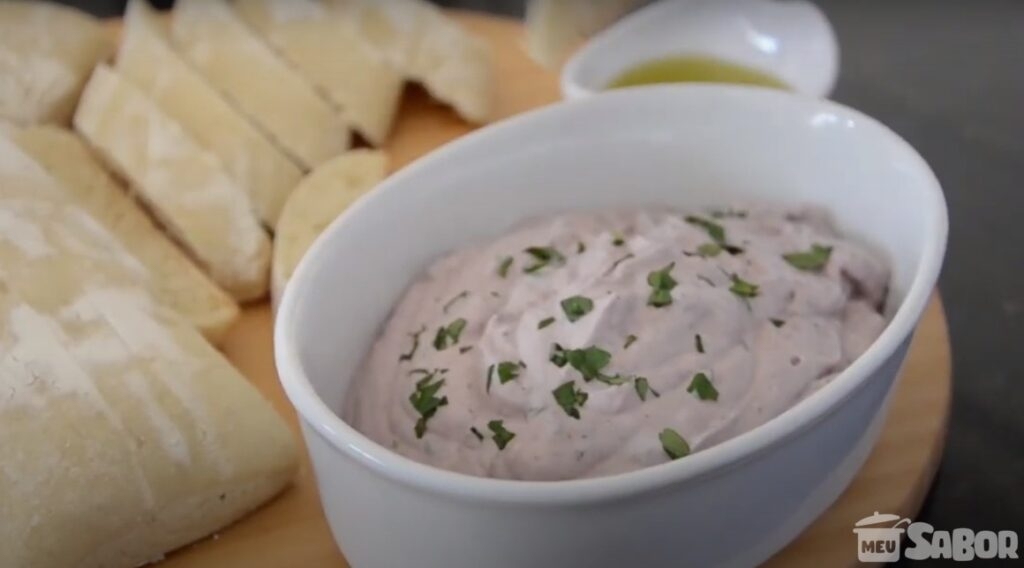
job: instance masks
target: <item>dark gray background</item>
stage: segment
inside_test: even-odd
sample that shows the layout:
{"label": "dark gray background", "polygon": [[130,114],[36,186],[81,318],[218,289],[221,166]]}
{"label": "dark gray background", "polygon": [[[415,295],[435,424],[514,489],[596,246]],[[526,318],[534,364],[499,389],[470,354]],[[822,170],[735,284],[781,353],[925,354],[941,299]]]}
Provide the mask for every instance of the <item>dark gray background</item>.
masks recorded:
{"label": "dark gray background", "polygon": [[[1024,529],[1024,252],[1024,0],[819,0],[837,29],[842,49],[842,73],[834,98],[878,118],[911,142],[932,165],[943,185],[950,208],[951,234],[946,265],[940,284],[952,333],[955,377],[953,415],[945,456],[935,485],[920,517],[937,528]],[[439,0],[442,4],[519,16],[522,12],[522,0]],[[123,2],[113,0],[68,0],[103,15],[119,14]]]}

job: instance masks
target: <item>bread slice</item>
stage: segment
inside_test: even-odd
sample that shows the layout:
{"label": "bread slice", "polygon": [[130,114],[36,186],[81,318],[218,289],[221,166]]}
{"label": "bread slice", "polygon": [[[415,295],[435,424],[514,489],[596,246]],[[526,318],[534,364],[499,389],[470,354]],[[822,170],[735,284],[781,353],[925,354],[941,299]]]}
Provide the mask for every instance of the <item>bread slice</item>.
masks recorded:
{"label": "bread slice", "polygon": [[359,34],[383,54],[386,59],[410,78],[419,82],[437,99],[452,106],[465,120],[475,123],[485,123],[492,119],[494,108],[495,74],[490,46],[445,16],[441,10],[425,0],[332,0],[332,8],[342,13]]}
{"label": "bread slice", "polygon": [[177,49],[207,80],[252,121],[270,134],[282,148],[308,170],[349,148],[351,134],[343,118],[315,89],[257,37],[233,12],[224,0],[177,0],[171,26],[171,35]]}
{"label": "bread slice", "polygon": [[84,210],[108,229],[120,243],[146,267],[152,276],[152,291],[157,300],[173,309],[198,328],[209,341],[218,344],[239,315],[239,309],[234,300],[207,277],[191,260],[160,231],[141,207],[96,160],[82,140],[74,132],[55,126],[28,127],[13,136],[14,141],[61,183],[71,202]]}
{"label": "bread slice", "polygon": [[273,227],[287,196],[302,176],[302,171],[261,132],[239,113],[198,73],[187,65],[171,48],[165,23],[145,0],[130,0],[126,11],[121,44],[117,57],[116,70],[146,93],[168,116],[176,121],[201,145],[217,157],[236,184],[247,190],[258,215],[267,226]]}
{"label": "bread slice", "polygon": [[[131,568],[161,558],[163,554],[226,526],[280,492],[296,473],[297,453],[292,434],[265,399],[181,317],[153,301],[143,289],[125,283],[101,261],[55,246],[53,253],[32,258],[0,238],[0,255],[4,260],[0,288],[0,408],[0,445],[5,451],[0,467],[0,494],[3,498],[3,521],[0,525],[0,566],[44,568]],[[38,218],[35,228],[56,231],[53,221]],[[72,224],[61,229],[89,238]],[[13,211],[5,201],[0,211]]]}
{"label": "bread slice", "polygon": [[239,301],[259,299],[268,289],[270,245],[268,237],[253,214],[248,195],[229,178],[218,160],[187,135],[180,125],[165,114],[137,88],[120,77],[106,65],[99,65],[86,87],[74,119],[75,126],[110,166],[128,180],[165,226],[204,266],[216,282]]}
{"label": "bread slice", "polygon": [[272,269],[272,298],[275,307],[297,265],[312,243],[329,224],[352,203],[375,186],[387,176],[387,158],[383,152],[367,150],[353,150],[322,165],[307,176],[292,194],[284,208],[274,246]]}
{"label": "bread slice", "polygon": [[89,74],[96,63],[109,57],[114,47],[109,35],[97,19],[75,9],[48,2],[23,0],[13,1],[0,1],[0,117],[21,125],[49,122],[67,124],[70,120],[76,103]]}
{"label": "bread slice", "polygon": [[329,10],[314,0],[235,0],[234,7],[239,16],[258,33],[301,74],[324,94],[342,113],[352,128],[373,145],[382,146],[390,132],[404,86],[404,77],[380,56],[335,11]]}
{"label": "bread slice", "polygon": [[639,4],[641,0],[528,0],[526,6],[526,15],[525,22],[527,51],[535,60],[549,68],[557,68],[573,49],[580,46],[585,40],[608,26]]}

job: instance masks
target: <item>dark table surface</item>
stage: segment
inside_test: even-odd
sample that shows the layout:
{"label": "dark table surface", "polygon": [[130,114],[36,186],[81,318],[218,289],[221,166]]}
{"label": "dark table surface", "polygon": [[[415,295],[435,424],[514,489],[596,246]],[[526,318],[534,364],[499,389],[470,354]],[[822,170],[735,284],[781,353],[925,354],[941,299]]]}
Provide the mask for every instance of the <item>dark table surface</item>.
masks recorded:
{"label": "dark table surface", "polygon": [[[837,30],[842,51],[842,73],[833,98],[876,117],[907,139],[930,163],[942,183],[950,209],[951,231],[946,263],[940,284],[952,335],[954,362],[954,404],[949,436],[939,475],[919,518],[939,528],[1008,529],[1024,531],[1024,0],[819,0]],[[439,0],[441,4],[518,16],[522,14],[522,0]],[[68,0],[104,15],[118,14],[123,3],[116,0]]]}

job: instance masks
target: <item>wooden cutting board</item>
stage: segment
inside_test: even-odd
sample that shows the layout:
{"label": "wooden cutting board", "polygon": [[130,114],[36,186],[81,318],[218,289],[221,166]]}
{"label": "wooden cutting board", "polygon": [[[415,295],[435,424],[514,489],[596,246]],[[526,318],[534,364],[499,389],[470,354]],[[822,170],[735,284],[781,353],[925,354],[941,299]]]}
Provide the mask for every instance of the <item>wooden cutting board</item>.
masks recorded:
{"label": "wooden cutting board", "polygon": [[[772,567],[856,566],[856,540],[852,530],[854,522],[877,511],[911,517],[917,513],[934,476],[943,448],[951,398],[951,359],[946,321],[938,295],[934,296],[915,336],[881,439],[861,472],[840,499],[794,542],[765,565]],[[295,485],[270,504],[219,534],[170,555],[160,568],[216,568],[242,566],[249,568],[291,568],[298,567],[343,568],[349,566],[332,539],[321,510],[309,460],[305,458]],[[558,100],[557,76],[533,63],[524,55],[521,25],[516,21],[481,15],[460,13],[455,16],[470,29],[490,41],[496,54],[499,82],[498,115],[505,117]],[[272,317],[268,305],[249,306],[225,343],[226,354],[289,421],[299,438],[296,416],[281,390],[274,367],[272,345]],[[420,89],[409,89],[388,148],[394,170],[472,129],[448,110],[430,100]]]}

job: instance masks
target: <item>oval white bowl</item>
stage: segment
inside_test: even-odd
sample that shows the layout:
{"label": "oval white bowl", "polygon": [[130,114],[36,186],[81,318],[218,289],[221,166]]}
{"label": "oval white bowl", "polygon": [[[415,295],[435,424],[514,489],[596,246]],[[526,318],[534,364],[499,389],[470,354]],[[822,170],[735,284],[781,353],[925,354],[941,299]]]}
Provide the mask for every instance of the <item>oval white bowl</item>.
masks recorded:
{"label": "oval white bowl", "polygon": [[[355,568],[501,568],[608,567],[749,566],[761,562],[797,535],[841,493],[865,459],[879,433],[887,401],[913,331],[937,279],[945,248],[948,221],[941,189],[927,164],[902,139],[869,117],[836,104],[765,89],[709,85],[631,89],[531,112],[471,134],[406,167],[345,212],[311,248],[286,290],[277,318],[275,351],[282,384],[298,412],[332,533]],[[527,218],[563,211],[640,205],[691,208],[727,203],[734,198],[816,203],[831,209],[841,230],[876,246],[893,264],[889,325],[873,346],[833,382],[774,420],[741,436],[678,461],[613,477],[561,482],[521,482],[470,477],[415,463],[364,437],[336,415],[350,380],[396,301],[413,278],[437,256],[468,243],[495,237]]]}
{"label": "oval white bowl", "polygon": [[668,56],[685,55],[711,56],[764,72],[780,79],[798,93],[824,98],[828,97],[835,85],[839,69],[839,48],[835,34],[827,18],[816,5],[805,0],[663,0],[635,12],[593,38],[567,62],[562,71],[560,80],[563,97],[572,100],[588,97],[607,90],[607,85],[623,72],[640,63]]}

